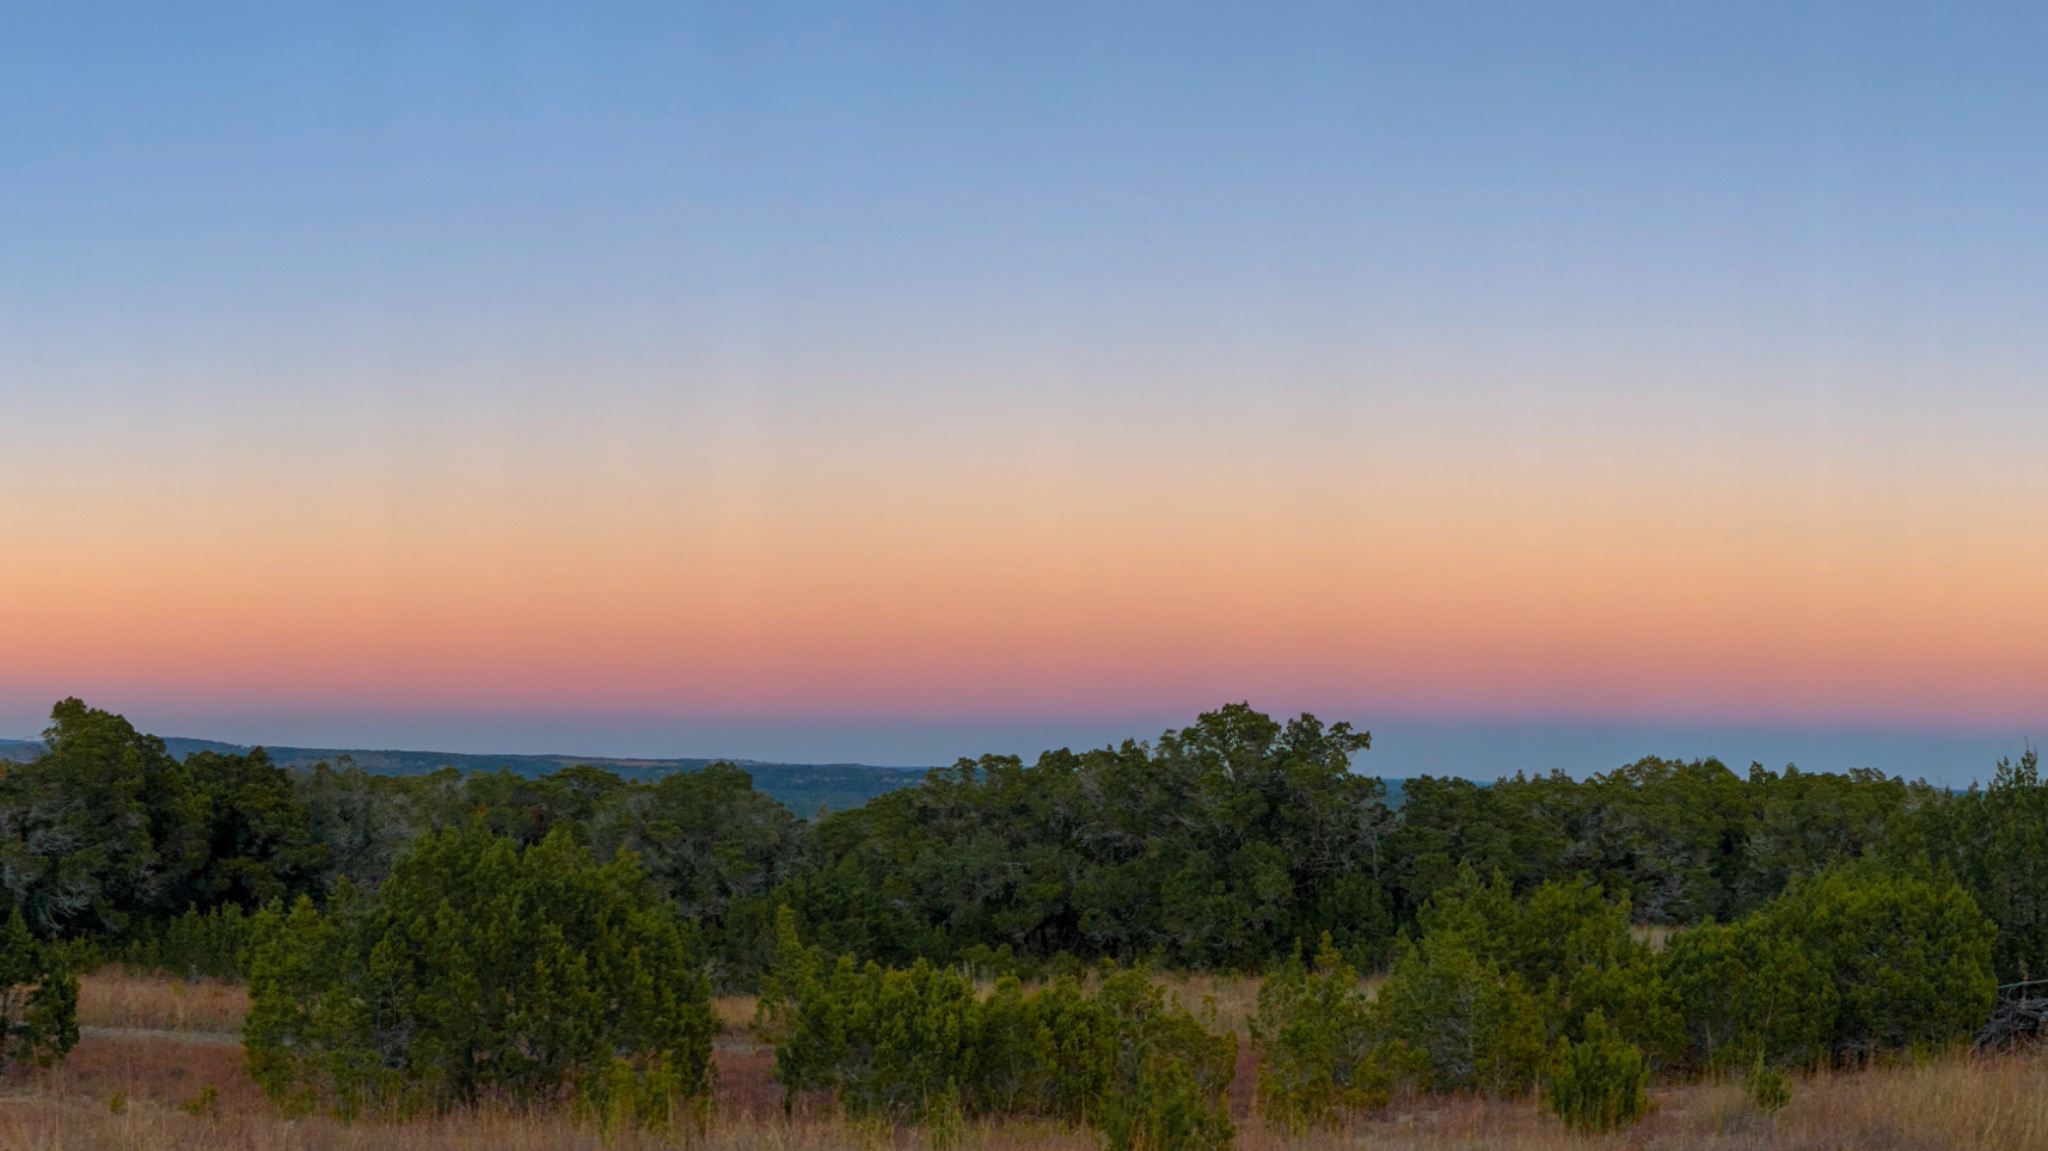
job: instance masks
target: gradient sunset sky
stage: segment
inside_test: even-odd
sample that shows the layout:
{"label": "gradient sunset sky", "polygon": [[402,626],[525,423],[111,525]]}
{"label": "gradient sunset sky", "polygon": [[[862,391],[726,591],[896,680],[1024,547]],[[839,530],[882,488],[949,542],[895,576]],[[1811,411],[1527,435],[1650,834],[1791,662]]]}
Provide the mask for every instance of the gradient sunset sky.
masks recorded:
{"label": "gradient sunset sky", "polygon": [[1600,770],[1643,753],[1861,766],[1962,781],[2048,728],[2048,8],[1801,3],[1440,5],[15,5],[0,16],[0,735],[33,735],[54,699],[76,694],[158,731],[254,742],[920,762],[1153,733],[1228,699],[1352,720],[1381,734],[1368,771]]}

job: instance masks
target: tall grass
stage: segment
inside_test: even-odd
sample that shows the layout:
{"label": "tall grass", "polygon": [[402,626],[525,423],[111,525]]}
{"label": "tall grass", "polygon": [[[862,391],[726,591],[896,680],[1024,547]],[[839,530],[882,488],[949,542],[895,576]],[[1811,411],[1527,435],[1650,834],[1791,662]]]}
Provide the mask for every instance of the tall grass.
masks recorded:
{"label": "tall grass", "polygon": [[[59,1068],[0,1084],[0,1148],[19,1151],[590,1151],[605,1147],[636,1151],[683,1142],[712,1151],[814,1151],[926,1147],[922,1133],[866,1129],[846,1124],[819,1100],[798,1108],[794,1120],[784,1120],[770,1056],[744,1033],[747,1002],[720,1004],[728,1026],[717,1053],[718,1113],[709,1131],[689,1137],[618,1133],[607,1143],[594,1128],[554,1115],[482,1110],[396,1123],[281,1119],[245,1076],[239,1045],[202,1033],[232,1030],[243,1007],[236,987],[101,972],[87,977],[82,1014],[94,1030]],[[1505,1102],[1463,1098],[1410,1099],[1346,1130],[1290,1137],[1244,1114],[1249,1092],[1236,1092],[1241,1151],[1336,1151],[1337,1147],[1424,1151],[2048,1151],[2048,1051],[1982,1058],[1958,1055],[1920,1065],[1823,1074],[1794,1081],[1792,1102],[1774,1118],[1755,1110],[1735,1082],[1655,1088],[1651,1115],[1629,1132],[1606,1138],[1575,1137],[1529,1100]],[[1087,1134],[1037,1122],[977,1126],[966,1133],[968,1151],[1094,1151],[1096,1141]],[[1172,983],[1185,1001],[1214,996],[1224,1027],[1246,1013],[1254,995],[1252,982],[1217,979]],[[1249,1060],[1237,1072],[1249,1083]]]}
{"label": "tall grass", "polygon": [[238,1032],[248,1006],[247,992],[238,984],[209,979],[189,980],[133,972],[115,965],[79,977],[79,1023],[86,1028],[104,1028],[226,1033]]}

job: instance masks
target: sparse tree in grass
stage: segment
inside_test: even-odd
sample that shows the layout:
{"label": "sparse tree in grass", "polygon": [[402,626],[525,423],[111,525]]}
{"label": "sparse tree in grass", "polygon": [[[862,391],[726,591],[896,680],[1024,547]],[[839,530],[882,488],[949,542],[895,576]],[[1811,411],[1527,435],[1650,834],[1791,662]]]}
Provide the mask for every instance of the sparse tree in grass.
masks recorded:
{"label": "sparse tree in grass", "polygon": [[791,912],[778,914],[776,959],[764,981],[758,1028],[776,1042],[776,1076],[788,1092],[829,1091],[856,1121],[924,1125],[932,1138],[944,1140],[964,1117],[1037,1116],[1085,1124],[1101,1132],[1112,1151],[1216,1151],[1234,1137],[1223,1095],[1234,1071],[1235,1036],[1213,1034],[1138,971],[1108,971],[1091,993],[1070,978],[1031,991],[1007,976],[982,998],[964,973],[919,960],[899,969],[843,956],[834,961],[798,942]]}
{"label": "sparse tree in grass", "polygon": [[1358,973],[1325,938],[1311,968],[1293,960],[1267,976],[1259,988],[1257,1013],[1251,1022],[1251,1034],[1260,1051],[1257,1096],[1261,1112],[1273,1123],[1293,1133],[1334,1122],[1346,1113],[1381,1108],[1388,1102],[1392,1076],[1377,1054],[1378,1026],[1370,997],[1360,987]]}
{"label": "sparse tree in grass", "polygon": [[1647,1111],[1649,1070],[1642,1051],[1613,1032],[1597,1009],[1584,1017],[1581,1039],[1558,1041],[1544,1089],[1544,1104],[1572,1130],[1590,1134],[1609,1132],[1633,1125]]}
{"label": "sparse tree in grass", "polygon": [[29,1065],[48,1066],[64,1057],[78,1041],[77,1010],[78,984],[53,947],[35,941],[19,908],[15,907],[0,926],[0,1070]]}

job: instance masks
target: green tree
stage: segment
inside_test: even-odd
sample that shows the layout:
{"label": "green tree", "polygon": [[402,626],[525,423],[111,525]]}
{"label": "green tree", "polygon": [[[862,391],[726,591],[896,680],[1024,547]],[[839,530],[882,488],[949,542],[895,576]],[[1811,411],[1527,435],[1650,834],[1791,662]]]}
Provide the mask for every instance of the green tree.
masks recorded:
{"label": "green tree", "polygon": [[1576,1042],[1560,1038],[1544,1090],[1544,1104],[1571,1129],[1585,1133],[1602,1133],[1631,1126],[1647,1111],[1648,1066],[1641,1050],[1613,1033],[1597,1010],[1585,1018],[1582,1037]]}
{"label": "green tree", "polygon": [[2037,752],[2029,747],[2018,761],[2000,760],[1990,785],[1954,795],[1928,789],[1919,799],[1893,853],[1908,858],[1923,854],[1952,871],[1969,891],[1981,910],[1998,926],[1993,958],[1999,979],[2009,982],[2048,978],[2048,784],[2041,779]]}
{"label": "green tree", "polygon": [[1857,1061],[1891,1051],[1936,1049],[1966,1039],[1984,1019],[1992,1004],[1994,927],[1959,885],[1874,862],[1838,864],[1794,884],[1782,895],[1737,924],[1696,928],[1673,941],[1669,976],[1681,1002],[1697,1064],[1739,1066],[1761,1058],[1766,1064],[1809,1065],[1830,1061]]}
{"label": "green tree", "polygon": [[1535,1082],[1548,1055],[1542,1006],[1519,977],[1478,954],[1466,937],[1453,932],[1427,933],[1418,942],[1404,942],[1376,1000],[1383,1046],[1379,1057],[1412,1089],[1427,1092],[1471,1091],[1508,1098],[1525,1094]]}
{"label": "green tree", "polygon": [[1993,958],[1996,929],[1963,888],[1945,878],[1929,878],[1877,864],[1839,864],[1792,888],[1761,913],[1771,932],[1800,942],[1814,962],[1829,973],[1838,997],[1830,1041],[1837,1058],[1856,1059],[1889,1050],[1938,1048],[1967,1038],[1989,1013],[1995,993]]}
{"label": "green tree", "polygon": [[1262,1114],[1281,1128],[1298,1133],[1312,1126],[1330,1125],[1345,1113],[1381,1108],[1387,1103],[1393,1078],[1377,1056],[1378,1022],[1369,995],[1362,989],[1358,973],[1325,938],[1312,969],[1293,959],[1263,979],[1250,1032],[1260,1052],[1257,1098]]}
{"label": "green tree", "polygon": [[1284,723],[1235,703],[1148,744],[1047,752],[1029,767],[1014,757],[989,756],[929,772],[925,781],[821,820],[813,842],[815,868],[774,891],[771,900],[794,908],[811,939],[899,966],[921,956],[940,962],[1005,956],[1039,962],[1063,954],[1130,962],[1155,958],[1178,966],[1255,968],[1329,934],[1354,962],[1378,962],[1394,927],[1381,876],[1393,823],[1380,781],[1352,773],[1349,761],[1370,744],[1367,734],[1304,715]]}
{"label": "green tree", "polygon": [[158,776],[158,799],[150,804],[152,831],[165,872],[151,911],[158,921],[193,908],[205,910],[231,903],[249,912],[272,900],[287,899],[316,890],[329,850],[315,839],[309,826],[309,812],[290,773],[274,765],[261,747],[239,755],[200,750]]}
{"label": "green tree", "polygon": [[1737,1067],[1761,1061],[1767,1065],[1810,1067],[1828,1061],[1839,998],[1832,973],[1812,956],[1800,938],[1777,931],[1772,923],[1754,916],[1734,924],[1708,924],[1680,933],[1671,944],[1666,976],[1679,1003],[1687,1034],[1687,1062],[1700,1069]]}
{"label": "green tree", "polygon": [[701,949],[694,928],[651,890],[630,855],[602,865],[562,830],[526,848],[474,824],[424,836],[378,891],[364,899],[343,888],[324,915],[304,899],[288,912],[266,911],[259,919],[251,963],[251,1007],[245,1038],[252,1074],[270,1095],[293,1104],[322,1104],[343,1113],[378,1104],[442,1107],[472,1103],[488,1093],[539,1104],[569,1098],[595,1114],[664,1118],[672,1106],[707,1106],[709,1045],[715,1028]]}
{"label": "green tree", "polygon": [[809,828],[773,798],[754,789],[751,775],[731,763],[717,762],[695,771],[672,773],[647,786],[624,789],[616,794],[614,809],[596,833],[600,853],[636,852],[651,881],[666,892],[684,915],[709,926],[713,959],[722,983],[745,986],[765,963],[771,890],[799,874],[808,860]]}
{"label": "green tree", "polygon": [[1862,768],[1843,774],[1802,772],[1789,764],[1781,774],[1752,765],[1747,786],[1749,814],[1742,837],[1742,866],[1728,907],[1715,913],[1724,920],[1754,911],[1784,891],[1797,878],[1815,873],[1834,863],[1875,854],[1887,846],[1915,793],[1904,781]]}
{"label": "green tree", "polygon": [[315,898],[345,882],[361,890],[380,886],[397,860],[429,824],[409,780],[367,773],[346,756],[335,763],[319,762],[310,769],[294,773],[294,783],[307,813],[308,834],[321,848],[321,867]]}
{"label": "green tree", "polygon": [[137,732],[124,718],[68,698],[53,707],[42,756],[0,774],[0,882],[36,932],[48,936],[124,930],[134,911],[152,906],[161,888],[161,862],[152,834],[152,798],[161,806],[172,801],[176,765],[160,740]]}
{"label": "green tree", "polygon": [[11,910],[0,930],[0,1071],[26,1063],[47,1067],[67,1054],[78,1040],[76,1009],[78,985],[53,948],[35,941],[18,906]]}
{"label": "green tree", "polygon": [[776,1076],[787,1092],[830,1091],[854,1119],[927,1124],[943,1132],[964,1116],[1036,1115],[1091,1125],[1112,1148],[1208,1151],[1227,1144],[1233,1135],[1223,1098],[1234,1067],[1235,1038],[1212,1034],[1137,971],[1108,972],[1092,995],[1068,978],[1029,992],[1014,978],[1001,979],[984,999],[964,975],[919,959],[903,969],[843,957],[829,962],[820,949],[799,943],[793,914],[778,915],[776,958],[763,984],[758,1027],[776,1043]]}

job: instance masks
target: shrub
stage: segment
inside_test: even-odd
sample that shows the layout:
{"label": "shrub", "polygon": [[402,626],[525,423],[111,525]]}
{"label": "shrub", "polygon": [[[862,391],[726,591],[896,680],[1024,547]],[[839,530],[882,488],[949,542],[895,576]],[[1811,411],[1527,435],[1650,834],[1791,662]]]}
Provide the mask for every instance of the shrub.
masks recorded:
{"label": "shrub", "polygon": [[1544,1093],[1546,1106],[1570,1128],[1583,1133],[1601,1133],[1625,1128],[1638,1120],[1647,1108],[1648,1069],[1642,1050],[1615,1034],[1597,1010],[1584,1018],[1583,1038],[1576,1042],[1559,1039]]}
{"label": "shrub", "polygon": [[1221,1100],[1195,1069],[1167,1054],[1158,1052],[1140,1062],[1128,1089],[1108,1093],[1095,1110],[1094,1124],[1102,1130],[1108,1151],[1214,1151],[1231,1146],[1236,1131]]}
{"label": "shrub", "polygon": [[14,907],[0,929],[0,1070],[31,1063],[47,1067],[65,1056],[77,1042],[77,982],[52,946],[38,943],[30,933],[20,907]]}
{"label": "shrub", "polygon": [[303,898],[288,911],[272,908],[257,916],[250,962],[251,1007],[244,1032],[251,1074],[269,1095],[294,1108],[324,1106],[344,1116],[371,1106],[447,1108],[494,1096],[529,1105],[571,1099],[584,1114],[657,1126],[679,1106],[706,1107],[712,1019],[703,956],[694,929],[648,886],[630,854],[602,866],[564,832],[522,849],[476,825],[424,836],[372,898],[339,888],[324,915]]}
{"label": "shrub", "polygon": [[1832,975],[1816,962],[1799,939],[1781,933],[1757,916],[1732,925],[1707,924],[1678,934],[1668,952],[1667,977],[1682,1006],[1690,1047],[1690,1062],[1697,1068],[1728,1068],[1759,1060],[1772,1065],[1813,1066],[1827,1060],[1838,998]]}
{"label": "shrub", "polygon": [[123,961],[133,966],[164,971],[190,979],[205,977],[232,979],[243,977],[251,920],[237,904],[225,904],[202,911],[195,906],[167,922],[157,935],[131,941],[121,955]]}
{"label": "shrub", "polygon": [[1013,978],[1000,979],[987,998],[978,998],[968,976],[920,960],[901,970],[843,957],[828,963],[820,950],[798,942],[792,914],[778,915],[776,957],[764,982],[758,1027],[776,1043],[776,1076],[787,1092],[831,1090],[850,1117],[859,1120],[928,1125],[942,1136],[964,1116],[1041,1116],[1091,1125],[1102,1132],[1113,1151],[1205,1151],[1228,1144],[1233,1134],[1223,1099],[1234,1067],[1235,1037],[1213,1035],[1137,971],[1109,972],[1091,995],[1070,978],[1028,992]]}
{"label": "shrub", "polygon": [[1376,1055],[1377,1027],[1370,999],[1359,987],[1358,975],[1325,936],[1313,970],[1294,960],[1267,977],[1261,985],[1251,1033],[1260,1050],[1257,1097],[1262,1114],[1277,1125],[1296,1134],[1309,1127],[1332,1123],[1342,1112],[1383,1107],[1388,1100],[1391,1077]]}
{"label": "shrub", "polygon": [[979,1013],[972,984],[964,977],[920,960],[907,969],[889,969],[843,957],[816,978],[801,984],[783,1041],[777,1047],[776,1074],[787,1090],[830,1089],[850,1116],[858,1119],[877,1118],[896,1123],[926,1123],[940,1104],[958,1105],[961,1082],[977,1056]]}
{"label": "shrub", "polygon": [[1766,1064],[1759,1060],[1744,1078],[1744,1094],[1754,1106],[1768,1114],[1774,1114],[1790,1102],[1790,1082],[1784,1071]]}
{"label": "shrub", "polygon": [[1794,887],[1737,925],[1701,927],[1680,935],[1671,947],[1670,976],[1684,1006],[1696,1062],[1702,1065],[1740,1065],[1760,1058],[1767,1064],[1808,1066],[1831,1060],[1860,1060],[1889,1051],[1933,1049],[1962,1040],[1984,1019],[1993,999],[1992,948],[1994,929],[1960,886],[1869,864],[1835,865]]}
{"label": "shrub", "polygon": [[1837,1057],[1857,1060],[1882,1051],[1938,1048],[1967,1038],[1989,1013],[1994,999],[1993,947],[1996,930],[1963,889],[1950,880],[1925,878],[1868,864],[1840,864],[1793,888],[1763,911],[1768,931],[1801,944],[1811,959],[1829,975],[1838,995],[1830,1042]]}
{"label": "shrub", "polygon": [[1684,1031],[1677,1002],[1665,980],[1663,958],[1630,934],[1630,905],[1584,877],[1549,881],[1517,899],[1501,875],[1482,883],[1470,868],[1460,868],[1454,881],[1439,891],[1417,920],[1427,937],[1471,954],[1482,967],[1519,981],[1540,1013],[1544,1054],[1557,1037],[1578,1037],[1585,1016],[1598,1009],[1612,1031],[1642,1047],[1651,1058],[1675,1058],[1683,1049]]}
{"label": "shrub", "polygon": [[1381,1058],[1410,1089],[1435,1092],[1469,1090],[1496,1096],[1520,1096],[1530,1089],[1548,1056],[1542,1007],[1516,975],[1479,956],[1457,933],[1443,933],[1404,943],[1376,1002],[1382,1039]]}
{"label": "shrub", "polygon": [[1093,1000],[1101,1007],[1115,1056],[1109,1079],[1091,1110],[1090,1121],[1104,1132],[1111,1151],[1208,1151],[1229,1145],[1235,1136],[1224,1097],[1234,1073],[1236,1043],[1235,1034],[1212,1035],[1192,1014],[1165,999],[1164,993],[1139,972],[1126,970],[1107,975]]}

